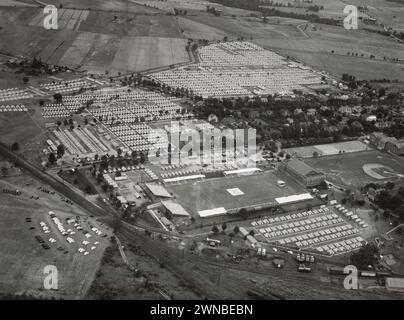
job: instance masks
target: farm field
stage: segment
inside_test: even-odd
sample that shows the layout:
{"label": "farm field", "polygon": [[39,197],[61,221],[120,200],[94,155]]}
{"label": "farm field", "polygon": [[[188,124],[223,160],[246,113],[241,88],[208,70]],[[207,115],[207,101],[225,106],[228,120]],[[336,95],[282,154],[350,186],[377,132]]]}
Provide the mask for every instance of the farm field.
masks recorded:
{"label": "farm field", "polygon": [[[58,29],[78,30],[82,22],[86,20],[90,12],[87,10],[63,9],[58,9]],[[44,15],[43,11],[39,9],[36,14],[31,20],[28,24],[31,26],[35,26],[42,27],[43,25],[43,21]]]}
{"label": "farm field", "polygon": [[164,1],[154,0],[129,0],[133,3],[141,5],[147,5],[152,7],[157,8],[166,12],[173,12],[175,8],[185,10],[187,10],[188,14],[193,14],[201,12],[206,12],[206,6],[213,6],[218,9],[223,11],[224,15],[244,15],[246,16],[251,12],[246,10],[230,7],[226,7],[209,1],[203,0],[168,0]]}
{"label": "farm field", "polygon": [[141,5],[137,4],[133,1],[127,0],[72,0],[46,0],[46,3],[55,5],[58,8],[61,4],[65,8],[86,9],[90,8],[92,10],[110,11],[131,12],[139,14],[152,14],[161,13],[161,11],[154,8],[148,7]]}
{"label": "farm field", "polygon": [[7,6],[11,6],[28,7],[34,7],[35,5],[31,2],[27,0],[23,1],[11,0],[2,0],[0,4],[0,5]]}
{"label": "farm field", "polygon": [[194,21],[190,19],[182,17],[178,17],[178,22],[181,30],[184,30],[183,34],[186,38],[197,39],[205,39],[214,41],[215,40],[222,40],[226,36],[231,36],[232,33],[216,28],[200,22]]}
{"label": "farm field", "polygon": [[[71,237],[75,239],[77,243],[69,244],[56,227],[48,214],[49,210],[53,211],[67,229],[68,225],[64,218],[81,216],[80,224],[87,230],[88,224],[97,225],[98,229],[105,230],[94,220],[87,220],[87,216],[75,206],[68,205],[60,199],[59,194],[52,195],[41,191],[37,188],[42,185],[29,176],[23,175],[12,178],[1,178],[0,183],[0,188],[6,188],[10,190],[20,190],[22,194],[18,196],[0,192],[1,211],[0,218],[2,229],[0,240],[0,254],[2,258],[0,262],[0,293],[29,294],[36,297],[72,299],[83,298],[90,286],[99,264],[103,251],[110,241],[95,235],[91,239],[92,243],[97,239],[99,243],[91,254],[85,256],[77,251],[79,241],[83,241],[84,234],[80,232]],[[58,270],[58,291],[43,289],[44,269],[46,265],[55,265]],[[50,247],[46,251],[34,237],[39,235]],[[39,222],[45,222],[51,233],[45,234]],[[56,238],[56,243],[49,243],[48,238]],[[31,199],[31,195],[40,198],[37,200]],[[25,218],[30,218],[31,222],[27,222]]]}
{"label": "farm field", "polygon": [[[199,211],[223,207],[227,210],[231,209],[240,208],[272,202],[278,197],[300,194],[307,192],[304,188],[289,178],[274,172],[267,172],[254,175],[218,178],[214,178],[199,182],[192,182],[181,184],[164,186],[173,193],[178,202],[191,213],[197,216],[197,212]],[[227,189],[237,189],[241,190],[241,194],[232,195]],[[277,184],[278,179],[286,182],[286,187],[279,187]]]}
{"label": "farm field", "polygon": [[322,53],[304,52],[300,52],[292,50],[279,49],[275,50],[280,54],[292,56],[302,62],[312,67],[317,70],[325,71],[340,79],[343,73],[353,75],[358,79],[368,80],[381,79],[385,79],[398,80],[402,83],[404,80],[404,65],[402,64],[390,63],[382,61],[369,60],[360,58],[356,58],[345,56],[339,56]]}
{"label": "farm field", "polygon": [[331,53],[331,49],[337,54],[347,55],[347,52],[358,52],[359,55],[363,53],[365,57],[371,54],[375,55],[376,59],[383,59],[383,56],[392,57],[396,57],[404,59],[404,55],[402,51],[402,45],[384,36],[375,33],[371,33],[363,30],[357,30],[349,31],[337,26],[321,25],[317,25],[315,30],[310,23],[306,29],[302,28],[308,38],[294,43],[287,41],[282,42],[275,39],[274,43],[267,44],[289,49],[317,52]]}
{"label": "farm field", "polygon": [[[131,11],[131,5],[142,9],[155,10],[138,4],[121,1],[96,1],[106,10],[126,9],[118,12],[94,11],[88,12],[85,6],[87,2],[63,1],[61,31],[47,31],[40,27],[41,11],[33,8],[12,8],[2,7],[0,11],[1,20],[14,29],[12,34],[7,27],[0,30],[0,51],[14,55],[39,56],[48,63],[64,65],[95,73],[104,73],[107,69],[112,76],[120,72],[134,72],[189,61],[181,38],[221,40],[226,36],[234,39],[241,36],[263,47],[293,57],[314,68],[326,71],[338,77],[345,73],[353,74],[360,79],[384,78],[404,80],[403,64],[384,61],[384,57],[404,59],[404,54],[401,45],[389,38],[362,30],[348,31],[340,27],[325,25],[307,25],[301,20],[271,17],[266,25],[259,19],[239,14],[233,17],[228,15],[217,17],[205,12],[206,8],[204,2],[188,0],[190,7],[195,1],[201,10],[185,16],[175,17],[162,14],[149,14],[142,11]],[[332,4],[328,2],[324,6],[328,9],[337,10],[342,3]],[[358,57],[347,56],[347,52],[358,52]],[[79,10],[67,9],[73,3]],[[171,2],[160,2],[165,5],[174,6]],[[376,59],[369,59],[369,55],[374,55]]]}
{"label": "farm field", "polygon": [[[0,29],[0,52],[8,54],[31,57],[35,56],[50,64],[62,65],[93,73],[103,73],[108,70],[109,74],[115,75],[119,72],[123,73],[141,71],[149,69],[188,61],[189,57],[185,49],[186,42],[182,35],[177,21],[172,16],[160,15],[134,15],[126,12],[117,14],[115,21],[113,12],[62,9],[60,24],[61,30],[46,30],[41,27],[41,11],[33,8],[5,8],[0,8],[0,21],[5,21],[7,27]],[[9,32],[12,27],[13,32]]]}
{"label": "farm field", "polygon": [[315,158],[305,160],[306,163],[326,174],[327,179],[338,184],[342,184],[348,187],[358,187],[371,182],[385,182],[391,180],[402,179],[404,175],[404,164],[402,159],[376,150],[360,152]]}
{"label": "farm field", "polygon": [[42,132],[40,125],[33,120],[32,115],[32,111],[29,111],[29,113],[25,112],[16,112],[0,113],[0,140],[5,143],[10,144],[14,143],[17,140],[21,146],[28,143],[39,136]]}
{"label": "farm field", "polygon": [[[84,32],[77,33],[70,30],[62,30],[52,34],[51,37],[46,36],[46,32],[41,29],[33,30],[26,27],[19,27],[19,31],[26,35],[18,41],[0,44],[0,50],[12,54],[22,54],[28,56],[37,56],[51,64],[57,64],[88,71],[92,73],[103,73],[107,70],[114,75],[118,72],[134,72],[188,61],[189,57],[185,49],[186,40],[179,38],[133,37],[122,37],[118,36]],[[0,39],[10,39],[0,29]]]}
{"label": "farm field", "polygon": [[206,5],[211,4],[207,1],[203,0],[169,0],[165,1],[153,0],[132,0],[132,2],[142,5],[146,5],[160,9],[168,12],[172,12],[174,8],[182,9],[187,10],[198,10],[202,11],[206,10]]}
{"label": "farm field", "polygon": [[[248,17],[231,17],[227,16],[217,17],[202,13],[197,16],[191,16],[178,20],[186,37],[217,39],[224,37],[223,32],[228,36],[235,38],[242,36],[261,46],[295,58],[312,67],[323,70],[339,77],[344,73],[352,74],[361,79],[383,78],[404,80],[403,65],[399,63],[388,62],[389,58],[398,58],[404,60],[402,45],[387,37],[363,30],[348,31],[341,27],[335,26],[306,24],[303,20],[270,18],[268,24],[263,24],[260,19]],[[348,51],[358,53],[358,57],[347,56]],[[370,55],[374,55],[376,59],[369,59]],[[209,27],[200,27],[201,24]]]}
{"label": "farm field", "polygon": [[186,62],[190,60],[185,49],[186,41],[185,39],[164,38],[148,37],[126,37],[121,40],[117,52],[111,65],[112,69],[117,72],[137,71],[144,70],[161,66],[168,66],[177,63]]}
{"label": "farm field", "polygon": [[[197,16],[191,16],[184,18],[196,22],[207,25],[207,26],[221,30],[234,37],[238,37],[242,36],[248,40],[251,36],[254,39],[294,39],[307,38],[296,26],[298,20],[292,19],[294,21],[272,18],[268,24],[263,24],[261,19],[250,17],[232,17],[226,16],[218,17],[208,14],[202,13]],[[274,25],[270,23],[274,21]],[[280,23],[275,23],[279,20]],[[186,33],[186,28],[183,28]]]}
{"label": "farm field", "polygon": [[382,23],[388,27],[391,27],[399,31],[404,31],[404,5],[394,1],[378,0],[368,0],[364,1],[360,0],[354,0],[350,1],[353,5],[361,5],[366,4],[368,8],[368,13],[371,17],[376,18],[378,22]]}
{"label": "farm field", "polygon": [[[321,17],[325,18],[329,18],[340,19],[344,17],[343,11],[345,6],[348,5],[345,1],[341,0],[317,0],[310,3],[297,2],[299,3],[293,3],[291,4],[297,8],[281,7],[271,6],[267,6],[281,11],[288,12],[292,12],[300,14],[313,13]],[[317,12],[309,11],[306,8],[313,5],[322,6],[325,8]],[[280,0],[275,2],[285,5],[288,5],[288,3],[292,3],[289,0]],[[364,1],[357,1],[356,5],[362,5],[366,0]],[[360,12],[359,13],[360,16],[366,16],[368,15]],[[350,1],[349,4],[355,3],[355,1]]]}
{"label": "farm field", "polygon": [[[386,37],[376,34],[360,30],[349,32],[342,28],[333,26],[317,25],[317,31],[310,26],[304,31],[308,37],[304,39],[297,39],[293,41],[274,39],[255,39],[254,42],[268,49],[274,49],[282,54],[291,56],[318,70],[324,70],[339,77],[344,73],[354,74],[358,79],[379,79],[383,78],[404,80],[404,67],[402,63],[392,63],[383,59],[398,58],[404,61],[404,55],[402,49],[402,45]],[[353,52],[358,53],[358,57],[348,56],[348,52]],[[374,55],[376,59],[369,59],[370,55]],[[333,49],[334,53],[330,53]]]}
{"label": "farm field", "polygon": [[140,15],[132,13],[119,13],[115,14],[110,12],[102,12],[94,11],[89,14],[87,18],[80,26],[79,31],[93,32],[107,34],[118,34],[124,36],[140,36],[163,37],[168,37],[177,38],[182,37],[178,23],[173,16],[161,15]]}

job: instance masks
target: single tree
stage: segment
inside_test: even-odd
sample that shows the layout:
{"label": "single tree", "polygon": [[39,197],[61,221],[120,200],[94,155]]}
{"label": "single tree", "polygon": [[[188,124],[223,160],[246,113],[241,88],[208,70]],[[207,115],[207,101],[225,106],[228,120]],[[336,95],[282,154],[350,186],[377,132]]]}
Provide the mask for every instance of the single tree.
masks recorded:
{"label": "single tree", "polygon": [[52,164],[56,163],[57,159],[54,153],[50,153],[48,158],[48,162],[51,164]]}
{"label": "single tree", "polygon": [[16,142],[14,142],[11,146],[11,150],[14,152],[18,151],[19,149],[20,148],[18,143]]}
{"label": "single tree", "polygon": [[212,231],[214,234],[218,234],[219,230],[217,226],[216,225],[212,227]]}

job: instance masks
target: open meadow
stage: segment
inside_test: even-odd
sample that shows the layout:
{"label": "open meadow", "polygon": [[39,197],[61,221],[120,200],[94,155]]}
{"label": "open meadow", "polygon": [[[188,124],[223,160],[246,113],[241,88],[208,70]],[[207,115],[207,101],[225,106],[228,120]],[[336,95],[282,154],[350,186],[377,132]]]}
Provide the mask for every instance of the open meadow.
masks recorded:
{"label": "open meadow", "polygon": [[142,5],[137,4],[135,1],[123,0],[65,0],[46,0],[46,3],[55,5],[56,7],[60,7],[60,4],[64,8],[86,9],[103,11],[107,11],[128,12],[140,14],[155,14],[160,12],[160,10]]}
{"label": "open meadow", "polygon": [[[0,189],[19,190],[22,195],[16,195],[0,192],[0,221],[2,231],[0,238],[0,293],[5,294],[12,293],[17,295],[22,294],[28,294],[35,297],[73,299],[84,298],[91,284],[99,265],[105,247],[109,245],[109,239],[92,234],[88,246],[98,241],[89,255],[84,256],[77,248],[84,245],[80,243],[85,240],[84,233],[77,230],[75,234],[70,236],[76,242],[69,244],[56,227],[48,213],[51,209],[66,228],[74,228],[66,222],[66,218],[79,218],[79,223],[84,230],[88,230],[90,224],[95,225],[103,231],[108,229],[92,219],[74,205],[67,205],[58,194],[50,194],[37,188],[42,187],[51,192],[50,187],[45,186],[23,173],[21,176],[0,179]],[[44,276],[44,268],[48,265],[55,265],[58,270],[58,290],[45,290],[43,286]],[[50,246],[46,250],[36,237],[36,236]],[[45,223],[49,231],[47,234],[42,228],[41,223]],[[56,239],[54,243],[49,242],[51,238]]]}

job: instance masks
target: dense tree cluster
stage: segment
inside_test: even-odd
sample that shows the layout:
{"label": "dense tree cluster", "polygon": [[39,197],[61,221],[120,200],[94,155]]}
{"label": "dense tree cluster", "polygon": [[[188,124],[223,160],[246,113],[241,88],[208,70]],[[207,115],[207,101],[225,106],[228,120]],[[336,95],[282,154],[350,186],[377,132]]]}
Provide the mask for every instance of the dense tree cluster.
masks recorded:
{"label": "dense tree cluster", "polygon": [[[247,0],[249,1],[241,0],[212,0],[211,2],[217,3],[229,7],[233,7],[253,11],[257,11],[261,12],[265,16],[274,16],[291,18],[307,20],[313,23],[320,23],[325,24],[336,25],[339,23],[338,20],[326,18],[323,18],[315,14],[301,14],[292,12],[288,12],[269,7],[263,6],[260,0]],[[316,8],[313,6],[310,11],[316,11]]]}
{"label": "dense tree cluster", "polygon": [[374,266],[377,264],[379,255],[377,246],[373,243],[368,243],[359,250],[351,255],[351,263],[359,269],[369,269],[369,266]]}

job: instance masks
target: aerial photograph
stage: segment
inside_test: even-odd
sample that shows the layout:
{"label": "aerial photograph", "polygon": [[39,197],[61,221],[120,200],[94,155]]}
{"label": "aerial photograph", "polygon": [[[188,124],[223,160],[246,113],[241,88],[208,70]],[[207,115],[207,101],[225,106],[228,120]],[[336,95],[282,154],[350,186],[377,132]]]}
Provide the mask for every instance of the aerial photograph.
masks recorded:
{"label": "aerial photograph", "polygon": [[138,306],[151,316],[254,315],[257,300],[404,300],[404,0],[0,0],[0,300],[143,300]]}

